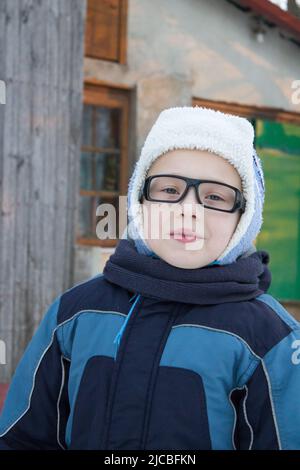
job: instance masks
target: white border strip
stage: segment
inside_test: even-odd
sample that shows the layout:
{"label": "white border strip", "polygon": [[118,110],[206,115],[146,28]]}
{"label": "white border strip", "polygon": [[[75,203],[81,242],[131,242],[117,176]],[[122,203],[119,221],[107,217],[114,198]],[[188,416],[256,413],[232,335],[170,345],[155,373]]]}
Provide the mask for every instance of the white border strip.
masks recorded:
{"label": "white border strip", "polygon": [[246,394],[243,401],[243,408],[244,416],[246,423],[248,426],[250,430],[251,440],[250,439],[250,444],[248,450],[251,450],[253,444],[254,436],[253,429],[249,422],[246,407],[246,403],[248,396],[248,388],[245,384]]}
{"label": "white border strip", "polygon": [[282,446],[281,441],[279,430],[276,416],[272,393],[271,383],[270,380],[265,364],[263,360],[261,360],[263,369],[268,385],[269,396],[271,405],[272,413],[273,418],[276,431],[277,438],[278,442],[279,450],[282,450]]}
{"label": "white border strip", "polygon": [[62,376],[62,378],[60,390],[57,402],[57,441],[60,447],[64,450],[66,450],[66,449],[62,444],[60,440],[60,411],[59,406],[60,408],[60,403],[62,392],[64,386],[65,380],[65,370],[63,360],[63,356],[61,356]]}

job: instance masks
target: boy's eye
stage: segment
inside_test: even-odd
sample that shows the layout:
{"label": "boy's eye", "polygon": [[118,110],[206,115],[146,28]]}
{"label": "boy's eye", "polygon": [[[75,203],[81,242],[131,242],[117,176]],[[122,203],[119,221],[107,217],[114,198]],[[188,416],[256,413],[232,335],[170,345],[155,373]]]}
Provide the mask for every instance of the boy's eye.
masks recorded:
{"label": "boy's eye", "polygon": [[167,193],[170,194],[174,194],[178,193],[177,189],[176,188],[168,187],[163,189],[162,190],[162,191]]}
{"label": "boy's eye", "polygon": [[212,194],[205,197],[207,198],[205,199],[212,198],[212,200],[218,200],[216,201],[221,200],[225,200],[219,196],[215,194]]}

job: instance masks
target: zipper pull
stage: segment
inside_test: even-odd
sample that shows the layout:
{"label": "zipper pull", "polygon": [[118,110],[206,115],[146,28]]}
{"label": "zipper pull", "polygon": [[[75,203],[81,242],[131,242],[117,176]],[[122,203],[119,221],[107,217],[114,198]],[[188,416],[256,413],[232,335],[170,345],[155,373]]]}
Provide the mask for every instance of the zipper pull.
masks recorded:
{"label": "zipper pull", "polygon": [[129,302],[132,302],[134,299],[138,294],[136,292],[129,300]]}
{"label": "zipper pull", "polygon": [[113,343],[117,345],[115,357],[116,358],[117,351],[118,351],[121,340],[121,338],[128,322],[131,315],[134,309],[140,295],[136,293],[135,293],[133,297],[130,299],[130,303],[135,297],[135,301],[134,303],[131,307],[129,312],[127,315],[126,319],[123,324],[119,331],[115,337]]}

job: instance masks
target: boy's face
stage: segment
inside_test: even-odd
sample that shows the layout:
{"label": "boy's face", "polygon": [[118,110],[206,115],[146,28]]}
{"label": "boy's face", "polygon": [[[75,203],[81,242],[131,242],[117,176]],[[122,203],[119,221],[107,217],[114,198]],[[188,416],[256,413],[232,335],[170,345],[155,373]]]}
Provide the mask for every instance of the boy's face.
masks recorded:
{"label": "boy's face", "polygon": [[[190,269],[201,268],[216,260],[226,248],[238,224],[241,215],[239,211],[232,213],[223,212],[206,208],[198,203],[194,188],[190,188],[184,199],[178,203],[169,204],[150,201],[143,199],[144,219],[144,236],[149,246],[157,255],[168,263],[179,268]],[[240,176],[237,171],[228,161],[217,155],[206,151],[181,149],[168,152],[159,157],[153,164],[149,170],[147,176],[162,174],[168,174],[208,180],[228,184],[242,191]],[[186,243],[170,234],[187,228],[197,235],[197,239],[191,242]],[[166,216],[170,218],[166,224]],[[155,213],[154,209],[159,209]],[[178,207],[175,211],[174,206]],[[169,215],[173,209],[172,215]]]}

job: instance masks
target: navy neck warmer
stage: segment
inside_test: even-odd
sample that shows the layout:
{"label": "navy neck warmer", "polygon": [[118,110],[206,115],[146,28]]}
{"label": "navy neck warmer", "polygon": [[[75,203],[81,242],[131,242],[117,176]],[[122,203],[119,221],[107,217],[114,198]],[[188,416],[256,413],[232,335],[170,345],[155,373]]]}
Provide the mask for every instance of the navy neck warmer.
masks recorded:
{"label": "navy neck warmer", "polygon": [[244,258],[240,258],[228,265],[215,265],[194,269],[185,269],[172,266],[163,260],[154,258],[138,253],[133,241],[121,239],[118,244],[114,253],[110,257],[105,266],[103,273],[107,280],[128,290],[151,298],[192,304],[207,305],[250,300],[266,292],[271,284],[271,274],[267,266],[269,262],[269,254],[265,251],[257,251]]}

